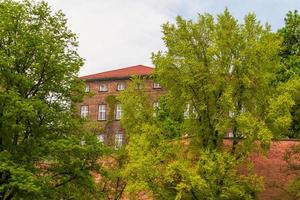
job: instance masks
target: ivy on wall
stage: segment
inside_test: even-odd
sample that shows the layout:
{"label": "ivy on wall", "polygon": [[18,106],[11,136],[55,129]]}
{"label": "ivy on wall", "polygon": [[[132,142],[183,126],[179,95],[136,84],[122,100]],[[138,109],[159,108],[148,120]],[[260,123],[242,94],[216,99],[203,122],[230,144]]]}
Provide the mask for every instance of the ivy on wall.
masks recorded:
{"label": "ivy on wall", "polygon": [[109,107],[108,122],[108,123],[113,121],[114,117],[114,113],[116,104],[117,103],[117,99],[115,95],[108,95],[105,99]]}

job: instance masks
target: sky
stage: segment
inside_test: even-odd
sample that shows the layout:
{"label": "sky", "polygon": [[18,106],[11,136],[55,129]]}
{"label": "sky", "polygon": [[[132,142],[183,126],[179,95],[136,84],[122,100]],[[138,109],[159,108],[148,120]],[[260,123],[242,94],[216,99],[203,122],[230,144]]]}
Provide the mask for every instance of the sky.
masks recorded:
{"label": "sky", "polygon": [[79,75],[86,75],[124,67],[142,64],[148,66],[153,66],[150,53],[165,49],[162,39],[161,25],[167,22],[173,23],[178,15],[188,19],[196,19],[198,14],[209,13],[215,15],[222,13],[226,7],[239,21],[242,21],[244,16],[250,12],[254,12],[262,24],[269,23],[274,31],[283,26],[286,13],[290,10],[296,10],[300,11],[300,0],[47,0],[53,11],[61,10],[65,13],[68,20],[68,27],[78,35],[79,47],[78,51],[81,57],[85,59],[85,64],[81,69]]}

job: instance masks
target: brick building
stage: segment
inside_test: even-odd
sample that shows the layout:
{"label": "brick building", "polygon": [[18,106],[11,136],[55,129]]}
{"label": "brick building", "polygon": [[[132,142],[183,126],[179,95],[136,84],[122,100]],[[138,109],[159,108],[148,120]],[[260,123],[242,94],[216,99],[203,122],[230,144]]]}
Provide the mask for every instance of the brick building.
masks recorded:
{"label": "brick building", "polygon": [[[163,91],[158,83],[156,83],[150,78],[154,68],[141,65],[137,65],[123,68],[90,75],[79,77],[84,80],[85,80],[86,84],[85,92],[93,94],[91,95],[85,95],[83,102],[79,106],[78,110],[81,117],[87,117],[93,121],[97,122],[102,129],[99,128],[98,138],[102,142],[109,144],[115,145],[116,147],[120,146],[124,143],[125,139],[124,131],[120,125],[120,121],[122,112],[122,105],[118,103],[115,104],[113,112],[111,109],[108,101],[107,103],[108,96],[118,96],[122,90],[126,89],[126,85],[130,82],[130,78],[134,75],[140,76],[146,78],[145,83],[145,90],[150,96],[152,104],[155,106],[159,96],[163,95]],[[110,113],[114,113],[112,119],[109,119]]]}
{"label": "brick building", "polygon": [[[131,76],[136,75],[146,78],[145,85],[145,90],[149,95],[154,106],[155,106],[159,96],[163,95],[164,92],[160,85],[152,80],[150,75],[152,74],[153,68],[141,65],[128,67],[80,77],[86,82],[86,92],[93,95],[86,95],[82,103],[78,105],[79,114],[83,117],[87,117],[100,126],[98,136],[99,140],[107,144],[114,145],[117,147],[121,146],[125,141],[124,131],[119,123],[122,116],[122,106],[117,101],[113,111],[111,109],[107,100],[107,96],[118,96],[122,90],[124,90],[130,81]],[[288,169],[288,165],[284,160],[285,152],[294,145],[300,145],[300,140],[286,140],[284,141],[273,141],[270,146],[270,150],[265,156],[255,153],[253,153],[250,157],[254,165],[254,171],[260,176],[264,177],[265,190],[258,194],[258,199],[264,200],[283,199],[291,199],[290,195],[285,189],[295,176],[295,172]],[[225,139],[224,143],[230,143],[231,139]],[[113,113],[112,119],[109,119],[109,113]]]}

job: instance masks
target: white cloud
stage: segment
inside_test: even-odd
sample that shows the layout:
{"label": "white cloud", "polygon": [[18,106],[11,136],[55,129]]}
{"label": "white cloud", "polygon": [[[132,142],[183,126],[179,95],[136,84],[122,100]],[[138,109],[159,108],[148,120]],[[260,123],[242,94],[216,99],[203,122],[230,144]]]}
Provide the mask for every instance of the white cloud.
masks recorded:
{"label": "white cloud", "polygon": [[86,74],[95,73],[114,68],[139,64],[152,65],[150,60],[151,52],[155,52],[163,48],[161,29],[161,24],[170,20],[170,3],[160,3],[160,1],[142,1],[118,0],[102,1],[92,0],[86,1],[80,0],[70,1],[48,0],[49,4],[56,10],[61,8],[67,16],[70,28],[78,35],[80,44],[79,51],[80,55],[87,60],[80,74]]}
{"label": "white cloud", "polygon": [[282,6],[282,1],[278,0],[266,0],[262,1],[256,0],[247,0],[243,1],[237,0],[226,0],[222,1],[218,0],[71,0],[47,0],[54,10],[61,9],[66,15],[68,19],[70,29],[78,35],[80,44],[79,51],[80,55],[87,60],[80,73],[82,75],[90,74],[121,67],[141,64],[148,65],[152,65],[150,60],[151,52],[156,52],[164,48],[161,31],[161,25],[168,21],[173,22],[176,16],[179,15],[190,18],[195,18],[199,12],[219,13],[223,11],[226,6],[232,11],[233,15],[241,19],[248,11],[254,11],[263,23],[268,21],[278,27],[278,24],[282,24],[285,13],[290,9],[296,9],[300,0],[287,0]]}

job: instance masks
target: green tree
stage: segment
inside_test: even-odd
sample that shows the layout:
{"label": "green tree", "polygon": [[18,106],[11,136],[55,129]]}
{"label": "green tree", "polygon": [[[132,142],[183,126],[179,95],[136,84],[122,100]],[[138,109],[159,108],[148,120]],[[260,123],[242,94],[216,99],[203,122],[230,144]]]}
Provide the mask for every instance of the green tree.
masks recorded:
{"label": "green tree", "polygon": [[182,116],[176,119],[176,114],[172,117],[168,108],[166,97],[162,97],[161,105],[158,109],[154,110],[149,100],[150,98],[145,91],[136,89],[136,84],[142,84],[143,80],[133,79],[131,84],[127,88],[120,96],[120,100],[122,104],[123,114],[121,121],[127,135],[128,143],[125,148],[126,160],[122,173],[123,181],[126,182],[126,193],[133,199],[137,198],[143,194],[156,199],[251,199],[262,187],[260,178],[255,176],[250,170],[248,176],[240,175],[237,171],[237,165],[241,162],[228,152],[224,151],[206,149],[189,144],[195,138],[182,138],[177,134],[169,134],[173,132],[183,134],[187,126],[184,122],[182,113],[177,114]]}
{"label": "green tree", "polygon": [[83,96],[83,85],[78,78],[78,72],[83,63],[77,52],[77,46],[76,35],[67,28],[67,20],[62,12],[52,13],[47,3],[43,2],[0,0],[0,199],[91,199],[102,194],[96,192],[96,187],[91,171],[99,172],[100,168],[96,161],[105,152],[103,147],[98,144],[95,136],[81,128],[82,122],[75,113],[75,105]]}
{"label": "green tree", "polygon": [[[170,102],[179,112],[183,112],[187,105],[190,104],[190,112],[195,114],[189,118],[194,118],[192,125],[191,132],[186,134],[197,134],[196,140],[201,146],[214,149],[222,145],[224,136],[231,130],[234,139],[233,152],[235,152],[238,143],[243,140],[243,150],[239,150],[240,154],[249,151],[255,140],[259,140],[263,143],[268,143],[272,137],[271,127],[275,121],[276,116],[272,115],[272,119],[268,118],[267,112],[271,115],[274,111],[268,110],[270,99],[277,99],[275,88],[271,86],[272,78],[279,67],[279,59],[277,55],[280,49],[281,40],[277,35],[271,32],[269,26],[263,27],[256,19],[254,14],[249,14],[245,17],[243,25],[239,23],[226,9],[223,14],[218,15],[216,23],[212,16],[208,14],[199,16],[196,22],[178,17],[176,25],[167,23],[163,26],[164,40],[167,47],[167,52],[159,52],[153,55],[153,61],[156,67],[155,74],[157,78],[168,92]],[[286,122],[282,125],[289,126]]]}
{"label": "green tree", "polygon": [[[156,66],[154,76],[166,91],[166,95],[160,100],[161,106],[155,113],[145,93],[141,90],[136,90],[133,84],[138,84],[140,80],[133,80],[132,86],[122,93],[120,99],[123,110],[122,124],[129,137],[126,149],[128,158],[124,170],[124,177],[127,182],[126,191],[136,196],[139,192],[148,191],[148,195],[158,199],[256,199],[256,193],[262,189],[262,180],[249,169],[246,157],[254,150],[266,150],[273,136],[279,136],[289,128],[291,120],[290,109],[295,104],[294,97],[299,85],[292,82],[282,83],[275,87],[273,83],[276,74],[280,68],[280,59],[278,55],[281,48],[281,38],[276,33],[272,33],[269,25],[263,26],[257,21],[254,14],[248,14],[241,25],[226,9],[222,14],[218,15],[216,19],[210,14],[199,15],[196,21],[186,20],[178,16],[175,24],[167,23],[163,25],[164,42],[167,47],[165,51],[153,54],[153,62]],[[232,135],[232,140],[223,142],[229,131]],[[240,170],[249,172],[241,174]]]}
{"label": "green tree", "polygon": [[[280,53],[281,59],[281,69],[277,75],[277,81],[281,82],[296,81],[300,81],[300,16],[296,10],[294,11],[289,11],[286,16],[285,21],[285,26],[277,31],[282,36],[283,40],[282,44],[283,48]],[[292,126],[289,132],[284,135],[291,138],[300,138],[300,103],[299,105],[300,99],[300,91],[294,96],[295,102],[296,102],[291,112],[292,116]]]}
{"label": "green tree", "polygon": [[[283,43],[282,43],[284,47],[282,51],[281,52],[281,56],[284,58],[289,58],[294,61],[299,62],[299,58],[300,50],[300,28],[299,30],[300,22],[300,17],[297,10],[293,11],[289,11],[286,15],[285,20],[285,26],[282,28],[278,30],[278,32],[283,38]],[[299,64],[298,62],[298,66],[296,63],[292,63],[292,65],[286,67],[293,67],[289,69],[292,70],[288,78],[294,74],[299,75]]]}

